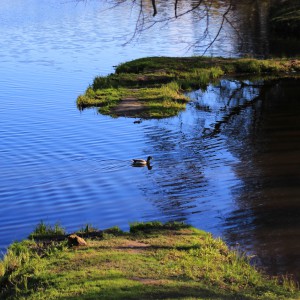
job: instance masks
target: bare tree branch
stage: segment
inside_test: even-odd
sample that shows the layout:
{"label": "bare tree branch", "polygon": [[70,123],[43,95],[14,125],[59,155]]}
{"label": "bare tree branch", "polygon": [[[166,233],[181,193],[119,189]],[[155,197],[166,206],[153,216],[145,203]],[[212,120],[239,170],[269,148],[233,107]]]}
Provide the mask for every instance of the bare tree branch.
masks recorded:
{"label": "bare tree branch", "polygon": [[175,5],[174,9],[175,13],[175,18],[177,18],[178,17],[177,13],[178,5],[178,0],[175,0]]}
{"label": "bare tree branch", "polygon": [[155,0],[152,0],[153,12],[153,17],[156,16],[157,13],[156,2]]}
{"label": "bare tree branch", "polygon": [[202,55],[206,55],[205,54],[211,46],[212,46],[219,36],[223,28],[224,22],[226,21],[226,17],[230,11],[232,6],[231,0],[229,6],[225,12],[222,17],[222,21],[219,28],[217,33],[214,38],[207,46]]}
{"label": "bare tree branch", "polygon": [[[118,6],[128,4],[132,6],[132,10],[136,9],[136,16],[135,27],[131,36],[126,42],[125,45],[131,42],[144,32],[159,24],[163,26],[169,24],[170,22],[174,22],[188,14],[193,13],[196,18],[201,22],[204,22],[202,29],[202,35],[198,38],[196,42],[189,45],[188,50],[208,39],[211,34],[211,40],[210,42],[200,46],[203,50],[203,55],[207,52],[218,39],[226,23],[235,31],[240,41],[242,39],[237,28],[235,27],[234,22],[228,16],[232,9],[232,0],[226,0],[221,4],[227,6],[221,16],[221,20],[216,33],[212,34],[211,33],[215,25],[210,25],[210,19],[215,16],[215,12],[221,10],[221,8],[213,8],[216,2],[213,0],[199,0],[190,2],[188,1],[184,2],[179,0],[147,0],[149,1],[141,0],[102,0],[111,5],[109,9],[113,9]],[[149,14],[148,4],[150,1],[152,9]],[[171,5],[169,9],[167,5]]]}

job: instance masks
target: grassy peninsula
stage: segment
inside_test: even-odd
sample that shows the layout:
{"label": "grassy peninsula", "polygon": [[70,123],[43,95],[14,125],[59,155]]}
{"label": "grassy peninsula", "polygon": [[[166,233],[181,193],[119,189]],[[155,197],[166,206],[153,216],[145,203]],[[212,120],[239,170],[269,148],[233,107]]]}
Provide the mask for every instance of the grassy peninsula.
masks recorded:
{"label": "grassy peninsula", "polygon": [[174,116],[180,111],[185,109],[186,103],[190,100],[184,95],[184,91],[195,89],[204,88],[210,83],[215,81],[223,75],[247,75],[251,76],[255,74],[260,76],[268,74],[280,77],[300,72],[300,59],[277,59],[261,60],[249,58],[237,59],[221,58],[199,57],[149,57],[135,60],[120,65],[116,67],[115,73],[104,76],[99,76],[95,78],[91,86],[88,87],[85,93],[77,98],[77,108],[82,109],[89,107],[98,107],[100,112],[115,117],[121,116],[147,118],[158,118]]}
{"label": "grassy peninsula", "polygon": [[81,246],[73,246],[68,243],[68,238],[63,229],[58,226],[53,227],[41,223],[34,232],[30,235],[30,239],[14,243],[10,246],[5,257],[0,263],[0,299],[7,299],[249,299],[297,299],[300,295],[294,283],[284,278],[267,278],[249,264],[248,258],[237,251],[230,250],[222,240],[213,238],[210,234],[181,223],[168,223],[151,222],[131,224],[130,232],[123,232],[117,227],[101,231],[88,226],[79,231],[76,235],[83,237],[88,244]]}

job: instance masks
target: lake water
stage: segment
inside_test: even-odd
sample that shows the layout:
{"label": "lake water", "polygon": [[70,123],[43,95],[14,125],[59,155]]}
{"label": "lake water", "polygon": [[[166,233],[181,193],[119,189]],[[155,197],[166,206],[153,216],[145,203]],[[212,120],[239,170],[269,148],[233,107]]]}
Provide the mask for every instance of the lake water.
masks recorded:
{"label": "lake water", "polygon": [[[220,236],[230,245],[256,255],[255,261],[273,274],[292,273],[299,276],[300,255],[300,123],[299,80],[283,80],[263,87],[260,82],[240,82],[230,78],[224,79],[214,86],[210,85],[206,91],[196,91],[190,94],[192,100],[178,117],[159,120],[145,120],[138,124],[133,123],[134,119],[102,116],[92,109],[81,112],[76,108],[76,99],[92,81],[95,75],[113,73],[113,66],[125,61],[141,57],[159,55],[177,56],[201,54],[204,49],[196,45],[187,52],[187,47],[198,38],[199,30],[195,17],[187,17],[183,23],[173,22],[167,26],[153,28],[140,36],[139,40],[123,46],[125,35],[133,31],[136,15],[126,5],[106,12],[99,1],[10,0],[1,2],[0,21],[0,197],[0,246],[2,253],[12,241],[25,238],[41,220],[51,224],[59,222],[70,232],[89,223],[101,229],[117,225],[126,231],[130,222],[156,220],[181,220]],[[271,47],[259,43],[266,35],[263,29],[242,47],[235,41],[229,26],[207,55],[240,56],[248,50],[259,56],[270,54]],[[154,157],[153,169],[131,167],[130,160],[136,157],[146,158],[149,154]]]}

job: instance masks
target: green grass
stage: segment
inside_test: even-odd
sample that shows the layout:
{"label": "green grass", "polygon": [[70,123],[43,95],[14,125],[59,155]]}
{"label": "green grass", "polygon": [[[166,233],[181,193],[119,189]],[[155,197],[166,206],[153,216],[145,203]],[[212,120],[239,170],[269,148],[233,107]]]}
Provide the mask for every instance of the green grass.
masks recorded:
{"label": "green grass", "polygon": [[30,234],[29,238],[33,239],[34,238],[39,237],[58,236],[65,235],[65,229],[62,227],[57,223],[53,226],[52,226],[49,224],[47,224],[42,221],[36,226],[36,227],[32,233]]}
{"label": "green grass", "polygon": [[228,74],[253,76],[269,74],[281,76],[291,72],[300,72],[300,61],[295,59],[293,60],[283,59],[261,60],[248,58],[242,59],[209,58],[207,57],[179,57],[175,58],[167,57],[149,57],[139,59],[119,65],[116,69],[115,73],[107,76],[99,76],[95,78],[92,85],[87,89],[85,93],[77,98],[77,105],[79,109],[84,109],[88,107],[98,107],[100,113],[115,116],[115,108],[119,106],[122,100],[130,97],[141,103],[143,108],[137,112],[130,115],[132,117],[155,118],[170,117],[185,109],[185,106],[189,99],[182,92],[201,88],[205,89],[209,83],[216,81],[222,76]]}
{"label": "green grass", "polygon": [[[170,74],[186,72],[188,73],[192,73],[196,70],[202,70],[214,68],[218,68],[222,70],[226,73],[236,74],[241,73],[263,73],[274,72],[278,73],[283,72],[289,72],[293,70],[300,71],[300,61],[295,59],[292,66],[290,59],[274,59],[262,60],[251,58],[244,58],[236,59],[216,57],[217,58],[205,57],[149,57],[135,60],[119,65],[116,69],[116,74],[120,75],[124,73],[146,73],[158,71],[160,72],[164,71]],[[253,64],[257,65],[257,67],[253,68]]]}
{"label": "green grass", "polygon": [[93,89],[93,87],[89,87],[84,95],[78,96],[77,103],[78,108],[83,109],[89,107],[99,107],[99,111],[103,114],[113,115],[114,109],[122,99],[125,99],[129,97],[134,98],[142,104],[144,108],[145,117],[153,117],[157,112],[159,117],[169,116],[170,112],[173,111],[173,115],[177,115],[178,111],[185,109],[185,105],[188,101],[188,98],[182,94],[179,84],[176,82],[169,82],[169,83],[156,87],[156,86],[136,88],[126,88],[124,87]]}
{"label": "green grass", "polygon": [[86,224],[86,225],[77,231],[77,233],[82,234],[87,234],[95,232],[99,231],[98,230],[97,228],[90,224]]}
{"label": "green grass", "polygon": [[[28,240],[12,244],[0,264],[0,299],[6,299],[295,299],[300,296],[299,292],[293,282],[286,279],[279,284],[279,278],[267,278],[249,264],[247,257],[229,249],[221,239],[214,239],[210,234],[181,223],[172,223],[148,222],[131,224],[129,233],[123,232],[117,227],[107,230],[101,239],[87,240],[89,246],[81,247],[67,248],[65,240],[55,244]],[[90,225],[83,231],[89,231]]]}

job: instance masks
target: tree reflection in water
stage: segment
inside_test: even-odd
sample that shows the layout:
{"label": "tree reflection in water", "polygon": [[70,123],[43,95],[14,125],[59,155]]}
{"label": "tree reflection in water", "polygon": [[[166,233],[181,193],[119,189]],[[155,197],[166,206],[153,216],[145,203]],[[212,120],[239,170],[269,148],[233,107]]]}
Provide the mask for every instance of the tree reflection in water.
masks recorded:
{"label": "tree reflection in water", "polygon": [[[153,183],[153,189],[144,189],[144,193],[160,210],[166,218],[176,220],[190,220],[191,215],[197,215],[205,216],[205,223],[210,224],[208,228],[219,232],[216,224],[227,210],[231,210],[232,200],[231,189],[233,184],[240,181],[232,170],[232,166],[238,162],[228,149],[227,143],[220,131],[226,122],[242,111],[249,105],[253,105],[259,94],[261,83],[252,84],[248,81],[240,81],[226,79],[220,81],[218,85],[209,85],[205,91],[199,90],[189,94],[192,100],[189,104],[187,110],[176,117],[155,122],[151,122],[149,126],[145,128],[146,139],[149,140],[150,153],[154,155],[154,172],[148,177]],[[199,226],[203,227],[201,219]]]}
{"label": "tree reflection in water", "polygon": [[205,91],[199,90],[189,94],[192,100],[185,112],[181,113],[179,117],[150,123],[149,127],[145,129],[146,138],[150,141],[150,152],[155,154],[154,172],[149,177],[153,182],[153,191],[145,190],[145,194],[167,219],[183,220],[223,236],[229,244],[234,245],[238,242],[244,250],[255,253],[259,259],[272,273],[283,272],[298,272],[299,266],[300,240],[299,236],[300,214],[299,194],[300,190],[299,179],[300,161],[299,150],[300,142],[299,135],[300,131],[298,119],[300,106],[295,89],[299,92],[298,81],[284,80],[263,85],[263,81],[239,81],[225,78],[216,85],[210,85]]}
{"label": "tree reflection in water", "polygon": [[[268,267],[268,271],[274,274],[281,273],[293,273],[299,280],[300,260],[300,166],[300,125],[299,121],[300,111],[299,95],[300,91],[299,80],[281,80],[265,88],[258,102],[253,107],[249,107],[245,113],[247,115],[234,118],[231,123],[224,131],[226,135],[229,148],[241,161],[235,168],[236,175],[241,179],[241,184],[235,187],[234,192],[238,209],[232,212],[226,219],[225,225],[226,239],[232,243],[239,241],[241,245],[257,255],[256,262]],[[252,120],[245,126],[248,130],[237,131],[243,122],[245,118]],[[238,148],[232,136],[240,141]]]}

